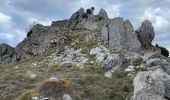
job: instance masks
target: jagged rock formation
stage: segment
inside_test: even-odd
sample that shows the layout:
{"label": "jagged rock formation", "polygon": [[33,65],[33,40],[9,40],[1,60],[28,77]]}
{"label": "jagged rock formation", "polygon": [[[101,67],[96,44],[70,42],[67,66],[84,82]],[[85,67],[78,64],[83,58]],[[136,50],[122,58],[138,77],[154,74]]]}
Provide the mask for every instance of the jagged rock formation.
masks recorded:
{"label": "jagged rock formation", "polygon": [[107,25],[103,26],[101,36],[102,40],[103,38],[104,43],[106,43],[112,47],[116,49],[132,50],[136,51],[134,50],[139,50],[141,46],[140,42],[138,40],[133,28],[132,24],[128,20],[124,21],[123,18],[117,17],[119,18],[115,18],[110,21]]}
{"label": "jagged rock formation", "polygon": [[30,37],[25,38],[22,42],[17,45],[15,49],[15,54],[13,58],[13,61],[18,61],[22,60],[27,59],[33,56],[37,56],[42,54],[51,47],[60,46],[64,44],[65,39],[67,39],[67,35],[68,37],[71,33],[71,32],[65,29],[61,29],[51,26],[45,26],[38,24],[34,26],[31,30],[31,32],[32,32]]}
{"label": "jagged rock formation", "polygon": [[143,20],[141,27],[139,27],[136,31],[136,32],[138,36],[138,38],[143,47],[148,47],[152,45],[151,43],[154,38],[155,34],[154,29],[151,22],[147,20],[145,20],[144,22]]}
{"label": "jagged rock formation", "polygon": [[13,57],[14,49],[14,48],[7,44],[3,43],[4,44],[0,44],[0,63],[3,63],[10,62],[12,57]]}
{"label": "jagged rock formation", "polygon": [[[83,28],[88,29],[100,29],[104,24],[105,23],[108,21],[108,17],[106,11],[105,13],[104,9],[101,9],[98,15],[94,16],[96,15],[93,15],[93,9],[91,8],[92,9],[87,9],[87,10],[85,13],[84,10],[85,9],[81,8],[79,10],[72,15],[66,26],[68,28],[75,29],[79,29]],[[92,11],[90,12],[92,13],[88,13],[88,10]]]}

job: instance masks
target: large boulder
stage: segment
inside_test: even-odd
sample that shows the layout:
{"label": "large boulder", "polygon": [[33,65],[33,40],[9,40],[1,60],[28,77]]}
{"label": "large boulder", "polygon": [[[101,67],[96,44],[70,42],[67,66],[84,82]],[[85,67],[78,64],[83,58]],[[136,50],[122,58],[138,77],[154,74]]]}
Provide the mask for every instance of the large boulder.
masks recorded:
{"label": "large boulder", "polygon": [[141,45],[137,37],[137,36],[134,31],[132,24],[128,20],[124,21],[123,18],[119,17],[117,18],[112,19],[109,23],[104,26],[103,26],[101,34],[101,37],[104,43],[109,45],[115,49],[134,50],[135,51],[140,50]]}
{"label": "large boulder", "polygon": [[138,73],[134,79],[133,83],[134,87],[134,97],[133,95],[132,100],[167,100],[166,98],[170,99],[168,98],[170,97],[169,94],[169,90],[170,88],[168,84],[170,80],[170,76],[161,69],[158,69],[154,71],[147,71]]}
{"label": "large boulder", "polygon": [[147,20],[145,20],[144,22],[143,20],[141,27],[140,27],[136,30],[137,36],[138,34],[138,39],[139,39],[141,44],[142,44],[143,47],[148,47],[152,45],[151,43],[154,38],[155,34],[154,29],[151,22]]}
{"label": "large boulder", "polygon": [[10,62],[14,52],[14,48],[7,44],[3,43],[4,44],[0,44],[0,63],[3,63]]}
{"label": "large boulder", "polygon": [[33,56],[37,56],[42,54],[48,50],[49,48],[53,47],[62,46],[60,45],[64,44],[65,39],[67,39],[68,35],[72,33],[68,30],[64,29],[60,29],[53,26],[45,26],[38,24],[34,26],[30,31],[31,32],[30,35],[17,45],[15,49],[15,55],[14,53],[13,61],[18,61],[22,60],[27,59]]}

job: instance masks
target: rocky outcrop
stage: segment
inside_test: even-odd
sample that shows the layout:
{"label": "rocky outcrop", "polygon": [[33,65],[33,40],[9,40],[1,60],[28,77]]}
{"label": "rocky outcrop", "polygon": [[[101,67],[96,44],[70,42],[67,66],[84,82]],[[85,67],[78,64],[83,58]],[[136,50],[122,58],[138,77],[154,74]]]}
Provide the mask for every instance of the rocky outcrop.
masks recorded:
{"label": "rocky outcrop", "polygon": [[92,49],[91,48],[90,55],[95,55],[96,59],[95,57],[96,61],[94,62],[99,65],[105,72],[110,71],[108,72],[113,72],[117,70],[118,69],[119,69],[124,66],[124,63],[126,60],[123,55],[119,54],[112,54],[108,52],[107,51],[105,47],[103,46],[99,46],[101,47],[97,47]]}
{"label": "rocky outcrop", "polygon": [[3,63],[10,62],[14,52],[14,48],[7,44],[3,43],[4,44],[0,44],[0,63]]}
{"label": "rocky outcrop", "polygon": [[169,99],[169,90],[170,88],[168,84],[170,81],[170,76],[163,71],[164,70],[158,69],[155,71],[150,71],[142,72],[138,73],[134,80],[134,97],[133,95],[132,100],[165,100]]}
{"label": "rocky outcrop", "polygon": [[144,22],[143,20],[141,27],[140,27],[136,30],[137,36],[138,34],[138,39],[139,39],[141,44],[142,44],[143,47],[148,47],[152,45],[151,43],[154,38],[155,34],[154,29],[151,22],[147,20],[145,20]]}
{"label": "rocky outcrop", "polygon": [[87,9],[86,12],[85,12],[83,8],[80,8],[77,12],[73,13],[73,14],[70,19],[66,25],[67,28],[74,29],[85,29],[83,28],[88,29],[101,29],[102,26],[108,21],[108,17],[106,11],[105,13],[104,9],[101,9],[98,15],[93,15],[94,8],[92,7],[91,9]]}
{"label": "rocky outcrop", "polygon": [[69,30],[65,29],[61,29],[51,26],[45,26],[38,24],[34,26],[31,30],[31,35],[23,40],[23,41],[16,46],[15,50],[15,54],[13,58],[13,61],[18,61],[22,60],[27,59],[33,56],[37,56],[42,54],[51,47],[55,47],[60,46],[63,44],[64,44],[65,39],[67,39],[67,38],[71,32]]}
{"label": "rocky outcrop", "polygon": [[58,28],[64,28],[68,20],[60,20],[58,21],[52,21],[51,26],[57,27]]}
{"label": "rocky outcrop", "polygon": [[117,49],[132,50],[136,51],[140,49],[141,45],[139,41],[138,40],[137,36],[134,31],[132,24],[128,20],[124,21],[123,18],[117,17],[119,18],[115,18],[110,21],[107,25],[103,26],[101,34],[101,37],[104,43],[104,44],[108,44],[109,45],[115,49]]}

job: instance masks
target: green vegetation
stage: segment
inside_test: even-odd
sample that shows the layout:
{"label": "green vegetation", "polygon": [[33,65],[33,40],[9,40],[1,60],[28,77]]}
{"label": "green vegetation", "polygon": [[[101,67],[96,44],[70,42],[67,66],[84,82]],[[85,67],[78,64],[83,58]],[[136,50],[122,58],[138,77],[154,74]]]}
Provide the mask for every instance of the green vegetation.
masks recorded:
{"label": "green vegetation", "polygon": [[98,74],[103,74],[104,72],[101,67],[95,64],[91,65],[86,65],[84,69],[82,69],[86,72],[94,72]]}
{"label": "green vegetation", "polygon": [[169,51],[164,47],[160,46],[157,44],[156,43],[156,47],[160,49],[161,49],[161,54],[166,57],[169,57]]}
{"label": "green vegetation", "polygon": [[142,64],[143,63],[143,59],[141,58],[137,58],[139,59],[135,59],[132,63],[133,66],[138,66]]}
{"label": "green vegetation", "polygon": [[27,37],[30,37],[32,33],[32,30],[31,30],[27,33]]}

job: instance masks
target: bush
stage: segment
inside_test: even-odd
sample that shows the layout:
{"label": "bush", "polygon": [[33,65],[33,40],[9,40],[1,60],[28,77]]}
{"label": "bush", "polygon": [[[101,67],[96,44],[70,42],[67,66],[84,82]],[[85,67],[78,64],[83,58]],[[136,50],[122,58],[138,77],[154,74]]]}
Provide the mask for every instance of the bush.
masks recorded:
{"label": "bush", "polygon": [[103,74],[104,72],[101,67],[95,64],[93,65],[86,65],[84,69],[86,72],[94,72],[98,74]]}
{"label": "bush", "polygon": [[63,80],[53,81],[47,81],[42,84],[39,89],[40,96],[41,95],[55,98],[60,97],[65,93],[68,92],[69,86],[70,86],[70,82],[67,80],[61,79]]}
{"label": "bush", "polygon": [[161,54],[166,57],[169,57],[169,51],[164,47],[160,46],[157,44],[156,43],[156,47],[161,49]]}
{"label": "bush", "polygon": [[143,63],[143,59],[141,58],[137,58],[139,59],[135,59],[132,63],[133,66],[138,66],[142,64]]}
{"label": "bush", "polygon": [[31,30],[27,33],[27,37],[30,37],[32,33],[32,30]]}
{"label": "bush", "polygon": [[90,8],[94,11],[96,9],[93,7]]}
{"label": "bush", "polygon": [[33,21],[30,25],[26,30],[27,34],[27,37],[30,37],[32,33],[32,28],[37,24],[39,23],[37,21]]}
{"label": "bush", "polygon": [[92,11],[89,9],[87,9],[86,12],[88,14],[92,14]]}
{"label": "bush", "polygon": [[32,97],[34,97],[38,95],[38,93],[32,90],[31,90],[24,92],[19,98],[18,100],[32,100]]}

